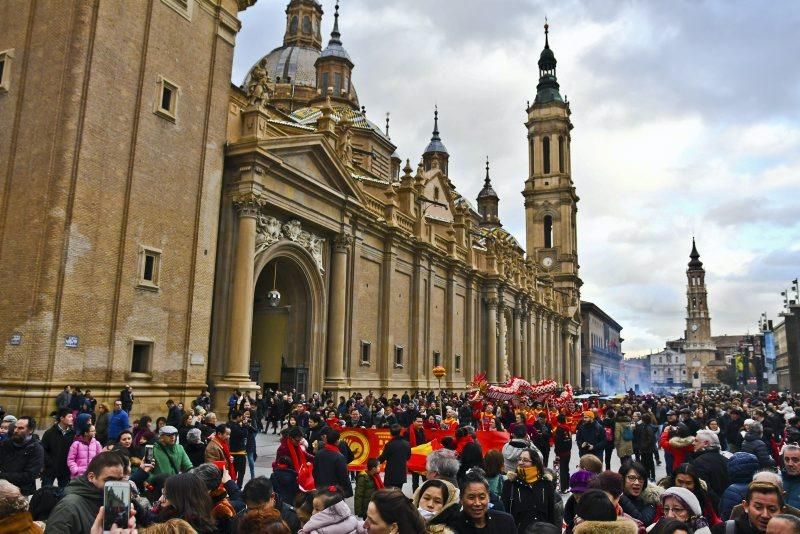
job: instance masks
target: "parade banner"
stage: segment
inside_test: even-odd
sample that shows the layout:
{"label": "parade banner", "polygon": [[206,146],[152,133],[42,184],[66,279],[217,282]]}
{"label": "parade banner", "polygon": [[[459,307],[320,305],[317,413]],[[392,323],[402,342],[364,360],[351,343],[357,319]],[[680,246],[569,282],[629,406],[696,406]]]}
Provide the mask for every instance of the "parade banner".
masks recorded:
{"label": "parade banner", "polygon": [[[350,471],[364,471],[368,458],[378,458],[386,443],[392,439],[388,428],[371,429],[343,427],[338,429],[340,433],[340,438],[347,443],[354,455],[353,461],[347,466]],[[412,458],[409,464],[409,471],[420,472],[424,470],[424,462],[429,453],[441,447],[441,441],[445,436],[455,437],[455,430],[424,430],[427,443],[412,448]],[[477,440],[485,454],[489,450],[500,450],[510,440],[508,432],[494,431],[477,431]]]}

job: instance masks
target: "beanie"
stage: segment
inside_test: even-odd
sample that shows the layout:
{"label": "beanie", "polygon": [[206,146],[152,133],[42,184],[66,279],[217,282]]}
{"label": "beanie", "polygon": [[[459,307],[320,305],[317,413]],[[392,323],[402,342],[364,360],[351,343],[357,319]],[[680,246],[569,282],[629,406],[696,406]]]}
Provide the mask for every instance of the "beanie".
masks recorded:
{"label": "beanie", "polygon": [[691,490],[681,487],[675,486],[665,490],[661,496],[661,502],[663,506],[665,498],[670,497],[676,498],[684,504],[684,506],[690,510],[690,515],[695,516],[702,515],[702,510],[699,501]]}
{"label": "beanie", "polygon": [[594,419],[595,417],[595,415],[593,411],[587,410],[588,411],[584,411],[583,414],[584,417],[588,417]]}
{"label": "beanie", "polygon": [[572,494],[586,492],[589,481],[596,477],[596,475],[589,471],[580,469],[571,475],[569,481],[569,486]]}

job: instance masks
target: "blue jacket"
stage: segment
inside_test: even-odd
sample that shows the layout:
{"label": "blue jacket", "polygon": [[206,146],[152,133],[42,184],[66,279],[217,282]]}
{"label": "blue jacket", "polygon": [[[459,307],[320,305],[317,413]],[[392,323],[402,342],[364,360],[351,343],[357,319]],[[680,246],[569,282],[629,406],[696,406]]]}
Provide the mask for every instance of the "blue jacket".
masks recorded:
{"label": "blue jacket", "polygon": [[130,424],[128,414],[123,410],[113,410],[109,417],[108,428],[108,436],[109,440],[116,441],[122,431],[130,428]]}
{"label": "blue jacket", "polygon": [[796,508],[800,507],[800,475],[794,475],[796,476],[789,475],[784,471],[782,471],[782,479],[784,487],[787,504]]}
{"label": "blue jacket", "polygon": [[728,472],[730,484],[721,497],[719,505],[720,517],[723,521],[727,521],[730,517],[732,510],[735,506],[743,501],[746,495],[748,486],[751,481],[753,476],[759,470],[759,463],[758,459],[755,455],[745,452],[738,452],[731,457],[728,463]]}

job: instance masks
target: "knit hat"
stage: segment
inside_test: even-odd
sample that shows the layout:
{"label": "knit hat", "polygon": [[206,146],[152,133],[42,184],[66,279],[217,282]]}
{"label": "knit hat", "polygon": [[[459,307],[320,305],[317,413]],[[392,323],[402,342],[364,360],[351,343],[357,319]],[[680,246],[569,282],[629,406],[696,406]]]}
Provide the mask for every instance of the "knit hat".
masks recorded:
{"label": "knit hat", "polygon": [[672,497],[677,498],[686,508],[690,510],[690,516],[697,516],[702,514],[702,510],[699,501],[692,491],[682,487],[675,486],[665,490],[661,496],[662,506],[666,497]]}
{"label": "knit hat", "polygon": [[576,515],[585,521],[616,521],[617,517],[615,508],[607,494],[600,490],[589,490],[584,493],[576,508]]}
{"label": "knit hat", "polygon": [[77,416],[74,425],[76,435],[83,435],[88,429],[91,424],[91,415],[88,413],[82,413]]}
{"label": "knit hat", "polygon": [[191,428],[187,433],[187,442],[193,444],[199,444],[201,441],[201,430],[198,428]]}
{"label": "knit hat", "polygon": [[584,493],[587,489],[589,481],[596,477],[596,475],[589,471],[580,469],[571,475],[569,481],[570,492],[574,494],[577,493]]}
{"label": "knit hat", "polygon": [[584,411],[583,414],[584,417],[588,417],[594,419],[595,417],[595,415],[593,411],[587,410],[588,411]]}
{"label": "knit hat", "polygon": [[218,466],[212,463],[204,463],[196,467],[192,468],[189,472],[198,477],[204,484],[208,492],[214,490],[221,484],[222,472]]}

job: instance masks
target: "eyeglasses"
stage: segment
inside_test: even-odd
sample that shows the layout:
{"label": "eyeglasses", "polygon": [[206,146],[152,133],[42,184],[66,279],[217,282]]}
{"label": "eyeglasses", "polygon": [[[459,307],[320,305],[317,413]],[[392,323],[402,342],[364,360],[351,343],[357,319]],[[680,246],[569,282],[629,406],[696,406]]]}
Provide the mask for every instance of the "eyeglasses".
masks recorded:
{"label": "eyeglasses", "polygon": [[670,513],[671,512],[676,514],[680,514],[686,512],[686,508],[670,507],[663,507],[663,512],[665,515]]}
{"label": "eyeglasses", "polygon": [[626,475],[626,480],[630,482],[643,482],[645,478],[634,475]]}
{"label": "eyeglasses", "polygon": [[517,463],[533,464],[533,460],[531,459],[523,458],[519,458]]}

